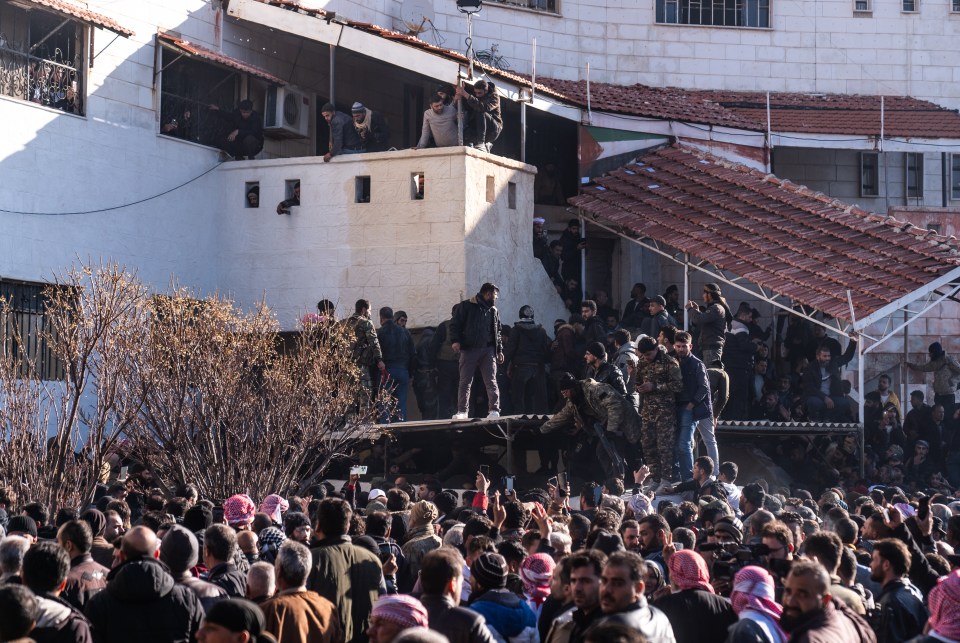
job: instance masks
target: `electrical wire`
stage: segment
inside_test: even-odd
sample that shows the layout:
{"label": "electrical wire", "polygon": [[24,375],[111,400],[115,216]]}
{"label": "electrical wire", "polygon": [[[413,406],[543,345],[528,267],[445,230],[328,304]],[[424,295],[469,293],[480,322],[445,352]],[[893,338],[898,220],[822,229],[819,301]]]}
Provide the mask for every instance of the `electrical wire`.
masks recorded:
{"label": "electrical wire", "polygon": [[99,213],[113,211],[137,205],[154,200],[178,190],[202,178],[223,164],[226,161],[218,161],[217,164],[208,169],[202,173],[176,186],[154,195],[135,201],[115,206],[84,211],[64,212],[29,212],[25,211],[11,210],[0,208],[0,213],[39,216],[53,216],[82,215]]}

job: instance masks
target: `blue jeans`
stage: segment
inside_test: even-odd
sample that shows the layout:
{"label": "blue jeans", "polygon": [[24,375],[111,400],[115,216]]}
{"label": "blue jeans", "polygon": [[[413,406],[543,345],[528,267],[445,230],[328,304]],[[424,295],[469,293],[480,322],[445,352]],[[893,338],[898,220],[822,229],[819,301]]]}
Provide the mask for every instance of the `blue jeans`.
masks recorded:
{"label": "blue jeans", "polygon": [[[391,367],[387,366],[387,371],[390,377],[388,381],[385,385],[389,393],[396,398],[397,403],[394,415],[398,421],[406,421],[406,411],[410,380],[409,370],[405,367]],[[389,419],[386,413],[381,413],[380,423],[386,423]]]}
{"label": "blue jeans", "polygon": [[676,436],[675,457],[678,465],[679,481],[685,481],[692,478],[693,456],[692,442],[695,425],[693,418],[693,413],[685,404],[677,409],[678,428]]}

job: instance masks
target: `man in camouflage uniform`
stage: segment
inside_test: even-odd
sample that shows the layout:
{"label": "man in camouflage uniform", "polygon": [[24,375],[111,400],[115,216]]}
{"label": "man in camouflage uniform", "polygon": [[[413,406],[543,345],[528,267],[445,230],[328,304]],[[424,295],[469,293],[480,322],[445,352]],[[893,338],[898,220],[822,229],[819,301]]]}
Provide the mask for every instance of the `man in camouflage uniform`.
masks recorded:
{"label": "man in camouflage uniform", "polygon": [[662,485],[669,484],[672,473],[677,423],[675,397],[683,388],[683,381],[678,361],[668,355],[666,349],[658,344],[653,338],[645,337],[639,341],[637,350],[640,355],[637,377],[637,391],[642,396],[642,426],[641,439],[645,460],[650,469],[652,480],[660,480]]}
{"label": "man in camouflage uniform", "polygon": [[362,385],[373,395],[374,372],[379,380],[379,374],[385,371],[385,366],[382,360],[382,353],[376,331],[370,319],[370,304],[367,300],[361,299],[355,303],[355,313],[343,322],[352,334],[351,340],[351,354],[354,361],[360,370]]}
{"label": "man in camouflage uniform", "polygon": [[570,374],[564,374],[560,382],[560,389],[566,401],[565,406],[540,427],[540,432],[546,434],[562,429],[574,434],[574,445],[568,460],[580,463],[584,471],[571,472],[588,479],[592,477],[589,471],[590,446],[595,448],[596,457],[607,477],[622,476],[626,465],[632,465],[628,449],[639,441],[640,435],[639,419],[633,407],[625,397],[617,393],[610,385],[597,382],[591,379],[579,381]]}

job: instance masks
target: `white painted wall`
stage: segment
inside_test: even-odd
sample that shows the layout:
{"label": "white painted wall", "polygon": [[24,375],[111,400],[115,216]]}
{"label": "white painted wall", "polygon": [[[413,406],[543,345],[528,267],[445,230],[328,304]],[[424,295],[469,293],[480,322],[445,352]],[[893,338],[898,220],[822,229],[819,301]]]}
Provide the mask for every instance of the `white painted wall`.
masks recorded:
{"label": "white painted wall", "polygon": [[[247,306],[265,297],[285,328],[294,328],[298,319],[323,297],[335,302],[341,317],[350,313],[357,298],[369,299],[375,309],[386,305],[409,312],[411,326],[434,325],[447,318],[452,304],[477,292],[484,281],[493,281],[502,288],[499,304],[504,323],[515,321],[520,306],[528,303],[552,321],[563,308],[538,260],[532,256],[531,235],[533,177],[532,167],[462,147],[336,157],[326,165],[318,158],[230,163],[221,169],[219,222],[217,242],[218,284]],[[286,181],[301,180],[301,205],[288,216],[275,214],[276,204],[285,198]],[[244,188],[252,180],[260,183],[261,208],[244,207]],[[371,202],[354,203],[357,176],[371,177]],[[425,199],[412,199],[412,174],[425,173]],[[508,182],[516,183],[517,209],[508,208]],[[494,180],[494,201],[486,202],[487,176]]]}

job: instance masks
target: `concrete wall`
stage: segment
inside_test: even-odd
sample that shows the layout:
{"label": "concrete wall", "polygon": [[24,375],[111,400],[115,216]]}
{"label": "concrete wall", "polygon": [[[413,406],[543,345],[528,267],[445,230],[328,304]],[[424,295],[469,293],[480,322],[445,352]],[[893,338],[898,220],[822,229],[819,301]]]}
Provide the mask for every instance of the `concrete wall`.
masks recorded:
{"label": "concrete wall", "polygon": [[[323,297],[335,302],[341,315],[349,314],[357,298],[369,299],[375,309],[386,305],[409,312],[411,326],[434,325],[448,317],[452,304],[476,293],[483,282],[492,281],[502,288],[499,303],[504,324],[516,320],[520,306],[529,303],[537,310],[539,319],[554,319],[563,306],[531,250],[533,175],[531,167],[463,147],[337,157],[326,165],[319,158],[236,162],[222,168],[217,247],[218,285],[248,306],[265,297],[285,328],[295,328],[297,320]],[[287,181],[301,180],[301,205],[288,216],[275,214],[276,204],[285,198]],[[249,182],[260,183],[261,208],[247,208],[243,196]],[[356,179],[362,176],[370,177],[370,203],[355,203]],[[426,176],[423,200],[412,199],[412,175],[422,173]],[[509,183],[515,183],[515,208],[509,206]],[[488,202],[488,176],[493,184]]]}
{"label": "concrete wall", "polygon": [[[848,203],[855,203],[870,211],[885,213],[894,207],[908,206],[915,207],[931,206],[937,207],[942,205],[942,158],[940,152],[923,154],[923,198],[907,197],[905,185],[905,154],[900,152],[886,152],[879,154],[879,196],[873,197],[860,195],[860,152],[852,150],[840,150],[805,148],[780,148],[774,149],[773,166],[775,175],[824,193]],[[952,199],[948,189],[948,207],[960,205],[960,201]],[[947,154],[947,167],[949,171],[951,156]]]}

